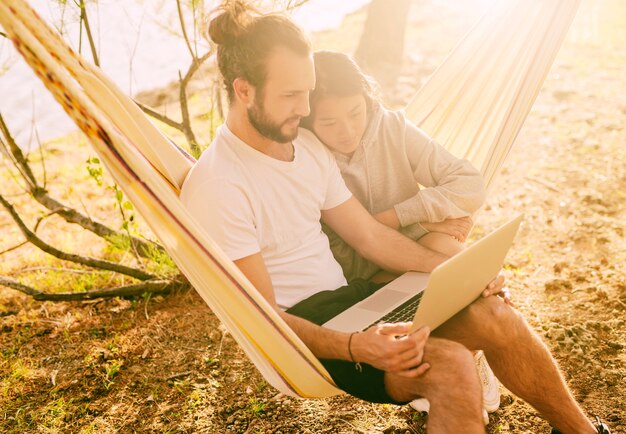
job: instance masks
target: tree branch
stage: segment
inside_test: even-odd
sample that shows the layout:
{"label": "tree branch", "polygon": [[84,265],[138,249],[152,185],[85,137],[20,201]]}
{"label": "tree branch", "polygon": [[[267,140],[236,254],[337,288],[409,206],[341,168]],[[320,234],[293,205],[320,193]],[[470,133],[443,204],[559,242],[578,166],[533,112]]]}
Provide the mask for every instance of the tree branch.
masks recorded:
{"label": "tree branch", "polygon": [[48,195],[46,191],[41,188],[37,188],[30,192],[36,200],[54,214],[61,216],[67,222],[78,225],[87,230],[105,239],[110,238],[120,237],[129,239],[132,247],[137,250],[138,254],[143,257],[150,257],[151,252],[156,249],[161,252],[165,252],[162,246],[150,241],[146,241],[136,237],[128,235],[112,229],[105,225],[86,216],[75,209],[67,206]]}
{"label": "tree branch", "polygon": [[38,145],[37,147],[38,149],[41,163],[43,182],[43,188],[45,189],[47,185],[47,171],[45,161],[46,163],[46,161],[44,157],[43,146],[38,133],[38,131],[35,127],[35,134]]}
{"label": "tree branch", "polygon": [[180,88],[179,93],[183,132],[190,147],[191,153],[197,158],[200,153],[200,149],[190,124],[190,119],[186,89],[187,83],[179,72],[179,76]]}
{"label": "tree branch", "polygon": [[87,35],[91,50],[93,59],[96,66],[100,66],[99,60],[96,49],[88,18],[85,6],[84,0],[80,0],[80,19],[84,24],[85,30]]}
{"label": "tree branch", "polygon": [[106,273],[109,271],[95,271],[82,269],[64,268],[52,267],[39,266],[35,267],[31,267],[20,269],[20,273],[23,273],[37,271],[54,271],[70,273],[79,274],[89,274]]}
{"label": "tree branch", "polygon": [[0,194],[0,202],[10,214],[28,241],[43,251],[60,259],[82,264],[91,267],[112,271],[142,280],[146,280],[156,277],[141,270],[115,263],[95,258],[86,257],[61,251],[46,243],[31,231],[26,226],[12,205]]}
{"label": "tree branch", "polygon": [[198,60],[197,59],[197,55],[193,50],[189,41],[188,35],[187,34],[182,12],[181,4],[180,0],[176,0],[179,20],[184,40],[190,53],[193,60],[194,61]]}
{"label": "tree branch", "polygon": [[153,280],[131,285],[112,288],[94,290],[83,292],[71,292],[49,293],[43,292],[31,287],[24,285],[13,279],[6,277],[0,275],[0,285],[19,291],[30,296],[39,301],[77,301],[94,299],[99,298],[110,298],[124,296],[140,296],[146,293],[155,294],[165,294],[176,291],[187,289],[191,287],[188,282],[173,280]]}
{"label": "tree branch", "polygon": [[5,138],[6,142],[2,141],[2,146],[8,146],[8,149],[5,150],[7,155],[9,156],[24,179],[29,185],[31,189],[37,185],[37,181],[28,163],[26,158],[12,136],[3,118],[2,114],[0,114],[0,130]]}
{"label": "tree branch", "polygon": [[186,86],[192,77],[203,64],[211,57],[212,53],[213,52],[209,51],[199,58],[195,58],[187,72],[183,80]]}
{"label": "tree branch", "polygon": [[31,169],[28,161],[21,149],[16,143],[4,121],[0,113],[0,129],[8,144],[8,153],[14,165],[18,170],[29,186],[30,192],[34,199],[53,213],[57,214],[70,223],[77,224],[83,228],[103,238],[108,238],[117,237],[128,238],[132,247],[143,257],[149,257],[150,253],[155,249],[164,253],[164,249],[158,244],[140,239],[114,230],[101,223],[94,220],[87,216],[49,196],[47,191],[37,183],[38,182]]}
{"label": "tree branch", "polygon": [[206,60],[213,54],[209,51],[202,56],[202,57],[194,59],[190,67],[184,77],[179,73],[180,88],[179,92],[182,121],[183,132],[189,144],[192,154],[196,157],[200,156],[201,151],[191,127],[187,96],[187,87],[189,82],[193,76]]}
{"label": "tree branch", "polygon": [[15,280],[4,276],[0,276],[0,285],[17,290],[31,296],[35,297],[39,292],[35,289],[22,284]]}
{"label": "tree branch", "polygon": [[4,254],[17,249],[28,243],[29,242],[25,241],[21,243],[5,250],[4,251],[0,251],[0,256]]}
{"label": "tree branch", "polygon": [[[212,84],[212,88],[211,109],[214,113],[217,109],[218,119],[224,119],[223,107],[222,102],[222,93],[220,84],[219,80],[214,79]],[[211,115],[209,118],[210,126],[210,131],[216,131],[215,120],[215,116]]]}
{"label": "tree branch", "polygon": [[192,154],[197,157],[201,151],[191,126],[187,95],[187,87],[192,77],[198,70],[211,56],[213,52],[209,51],[199,58],[194,54],[187,39],[185,40],[192,55],[192,63],[183,77],[179,71],[179,96],[182,120],[181,122],[177,122],[166,116],[159,113],[153,109],[135,100],[135,102],[141,109],[145,113],[169,126],[181,131],[185,136]]}
{"label": "tree branch", "polygon": [[166,116],[159,113],[153,109],[135,100],[134,101],[139,107],[143,112],[156,119],[164,123],[169,126],[174,128],[182,132],[183,131],[183,127],[182,123],[177,122]]}
{"label": "tree branch", "polygon": [[296,9],[300,7],[306,3],[310,0],[290,0],[289,2],[288,0],[286,7],[285,6],[285,11],[290,11]]}

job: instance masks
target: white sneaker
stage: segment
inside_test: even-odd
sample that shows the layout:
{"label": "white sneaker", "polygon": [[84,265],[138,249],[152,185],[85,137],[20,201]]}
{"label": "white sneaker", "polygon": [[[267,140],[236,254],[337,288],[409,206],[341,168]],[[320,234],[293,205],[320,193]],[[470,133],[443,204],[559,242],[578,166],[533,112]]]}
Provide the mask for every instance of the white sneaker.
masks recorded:
{"label": "white sneaker", "polygon": [[420,398],[412,401],[409,404],[413,409],[419,412],[429,412],[430,406],[428,399],[424,398]]}
{"label": "white sneaker", "polygon": [[500,407],[500,399],[499,382],[492,371],[482,350],[478,350],[474,355],[474,359],[476,363],[477,368],[482,387],[483,395],[483,406],[486,411],[490,413],[494,412]]}

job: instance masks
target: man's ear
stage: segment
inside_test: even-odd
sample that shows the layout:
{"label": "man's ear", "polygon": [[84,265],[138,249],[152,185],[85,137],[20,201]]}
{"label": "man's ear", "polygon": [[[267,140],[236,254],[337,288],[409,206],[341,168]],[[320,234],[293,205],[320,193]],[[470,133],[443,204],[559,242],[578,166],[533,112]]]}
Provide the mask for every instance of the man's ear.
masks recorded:
{"label": "man's ear", "polygon": [[236,78],[233,82],[233,87],[236,98],[238,100],[246,107],[253,104],[255,95],[255,87],[248,81],[242,78]]}

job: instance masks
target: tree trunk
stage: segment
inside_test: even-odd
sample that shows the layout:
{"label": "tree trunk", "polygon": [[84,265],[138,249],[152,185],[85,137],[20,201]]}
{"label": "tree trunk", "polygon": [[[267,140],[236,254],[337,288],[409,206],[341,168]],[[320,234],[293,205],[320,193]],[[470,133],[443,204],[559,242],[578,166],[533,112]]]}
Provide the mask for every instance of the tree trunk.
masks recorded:
{"label": "tree trunk", "polygon": [[357,49],[355,53],[355,60],[364,71],[375,78],[383,88],[391,89],[395,85],[402,63],[404,51],[404,41],[407,19],[410,6],[410,0],[373,0],[370,4],[363,32]]}

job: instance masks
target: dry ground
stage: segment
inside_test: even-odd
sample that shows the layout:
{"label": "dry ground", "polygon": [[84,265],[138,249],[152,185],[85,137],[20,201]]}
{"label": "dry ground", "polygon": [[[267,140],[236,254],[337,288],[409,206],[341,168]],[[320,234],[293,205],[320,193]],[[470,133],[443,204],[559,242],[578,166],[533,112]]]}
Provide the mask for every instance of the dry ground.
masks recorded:
{"label": "dry ground", "polygon": [[[521,211],[527,217],[506,264],[509,283],[519,308],[555,354],[576,397],[590,413],[601,415],[616,433],[626,433],[626,243],[625,238],[626,200],[626,109],[624,72],[626,65],[626,10],[619,0],[584,3],[570,37],[566,42],[478,221],[477,236]],[[39,303],[0,287],[0,431],[16,433],[96,432],[311,433],[395,432],[421,433],[427,420],[407,407],[368,404],[346,396],[317,401],[284,397],[265,382],[199,297],[193,292],[175,296],[76,303]],[[118,219],[109,199],[99,198],[82,167],[90,151],[80,140],[73,140],[71,149],[61,142],[47,146],[50,184],[62,196],[109,222]],[[440,26],[425,26],[439,10],[419,1],[423,9],[411,17],[415,34],[406,50],[414,55],[403,72],[403,88],[394,101],[401,104],[414,89],[415,76],[423,77],[436,65],[449,46],[437,36]],[[502,408],[492,415],[488,433],[549,433],[548,425],[534,410],[503,389]],[[19,272],[33,266],[63,267],[26,247],[2,256],[0,273],[20,276],[32,284],[76,287],[76,281],[55,280],[38,271]],[[102,248],[87,237],[57,222],[49,222],[40,233],[69,249],[91,245],[94,252]],[[5,214],[0,213],[0,252],[20,239]],[[106,276],[80,283],[85,287],[112,280]],[[449,13],[445,19],[461,20],[460,16]],[[459,35],[446,33],[451,42]],[[8,186],[5,172],[2,183]]]}

